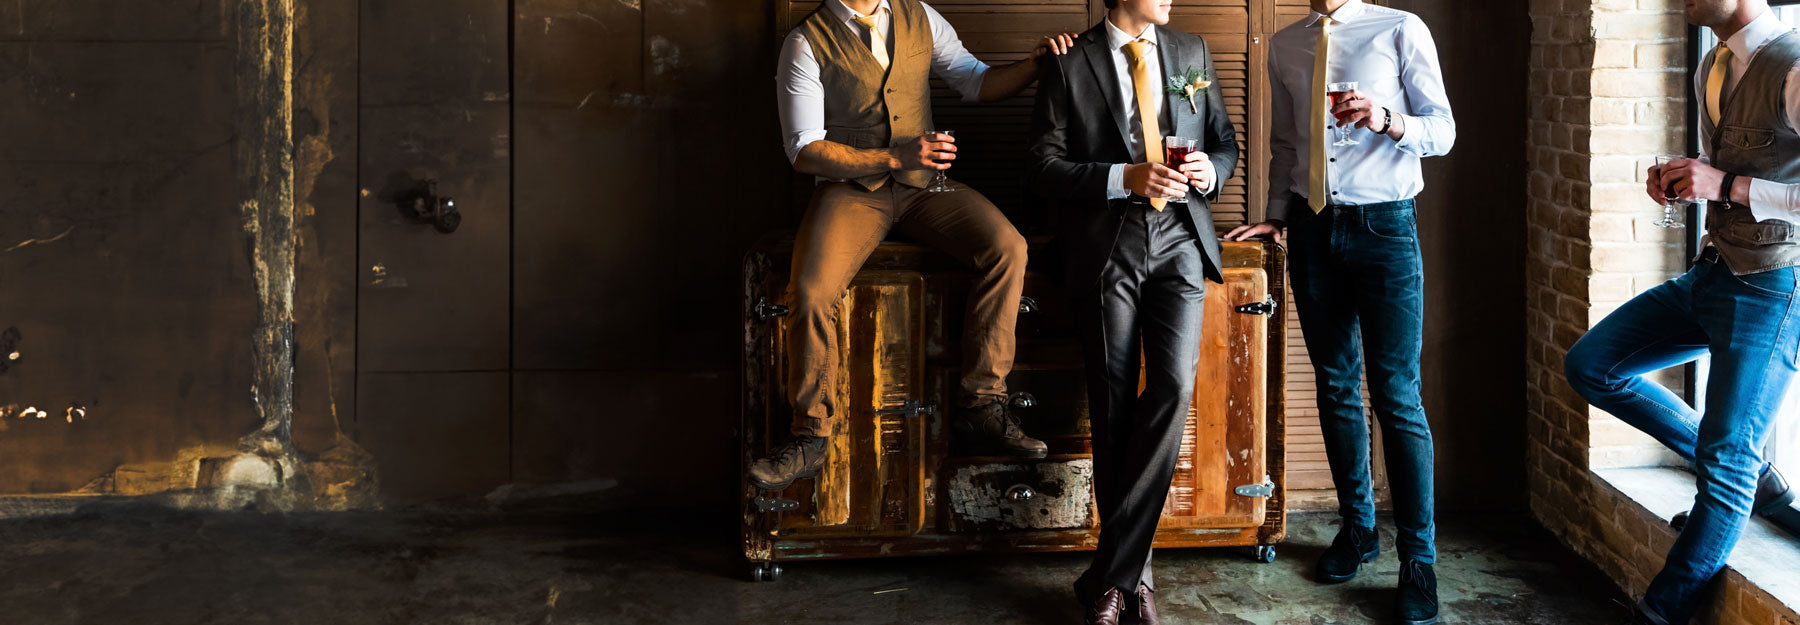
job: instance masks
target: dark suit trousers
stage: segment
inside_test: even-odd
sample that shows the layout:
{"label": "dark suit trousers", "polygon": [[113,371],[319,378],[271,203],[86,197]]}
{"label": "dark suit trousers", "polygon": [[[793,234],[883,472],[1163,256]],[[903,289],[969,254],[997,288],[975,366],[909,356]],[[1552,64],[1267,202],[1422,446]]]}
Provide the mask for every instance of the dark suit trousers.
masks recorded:
{"label": "dark suit trousers", "polygon": [[[1136,197],[1127,205],[1115,246],[1097,285],[1076,297],[1088,383],[1096,494],[1102,529],[1094,561],[1084,576],[1090,584],[1100,581],[1122,589],[1130,596],[1140,582],[1154,588],[1150,567],[1151,547],[1174,471],[1192,396],[1199,355],[1205,288],[1205,266],[1194,227],[1177,206],[1159,213]],[[1140,393],[1140,354],[1143,386]]]}

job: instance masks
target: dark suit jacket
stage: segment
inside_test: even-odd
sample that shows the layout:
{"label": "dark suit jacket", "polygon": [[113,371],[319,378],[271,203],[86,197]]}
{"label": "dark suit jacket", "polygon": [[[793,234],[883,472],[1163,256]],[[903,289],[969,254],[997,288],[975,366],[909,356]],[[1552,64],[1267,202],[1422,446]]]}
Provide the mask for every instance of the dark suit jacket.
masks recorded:
{"label": "dark suit jacket", "polygon": [[[1104,22],[1082,34],[1068,54],[1044,56],[1042,66],[1032,124],[1033,154],[1027,173],[1027,185],[1052,211],[1059,228],[1057,250],[1065,256],[1064,277],[1073,295],[1083,295],[1096,283],[1112,252],[1129,199],[1107,200],[1106,188],[1111,165],[1132,162],[1126,138],[1130,132],[1127,113],[1121,109],[1120,85],[1109,45]],[[1173,76],[1188,68],[1204,69],[1213,80],[1196,115],[1178,94],[1166,93],[1164,107],[1172,121],[1162,134],[1199,138],[1219,177],[1210,193],[1202,195],[1192,190],[1185,208],[1191,215],[1205,259],[1207,279],[1222,283],[1219,245],[1209,206],[1234,170],[1239,156],[1236,132],[1228,116],[1209,49],[1202,38],[1156,25],[1162,73]],[[1181,210],[1184,205],[1170,202],[1168,210]]]}

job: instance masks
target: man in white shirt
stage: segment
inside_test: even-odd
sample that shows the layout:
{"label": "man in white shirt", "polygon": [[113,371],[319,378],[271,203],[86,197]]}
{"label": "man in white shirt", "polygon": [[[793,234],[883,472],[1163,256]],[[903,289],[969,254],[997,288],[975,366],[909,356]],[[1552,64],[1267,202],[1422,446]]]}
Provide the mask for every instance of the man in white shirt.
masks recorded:
{"label": "man in white shirt", "polygon": [[[1420,358],[1423,336],[1423,274],[1415,224],[1415,197],[1423,188],[1420,159],[1447,153],[1455,142],[1455,127],[1431,33],[1421,20],[1410,13],[1353,0],[1311,0],[1312,13],[1274,35],[1269,63],[1272,99],[1269,220],[1235,229],[1226,236],[1235,240],[1270,234],[1279,242],[1284,224],[1289,230],[1292,283],[1306,344],[1315,370],[1320,419],[1343,519],[1339,534],[1317,563],[1316,577],[1327,584],[1348,581],[1379,554],[1370,471],[1370,435],[1359,390],[1365,357],[1374,411],[1382,431],[1401,562],[1397,615],[1407,625],[1437,623],[1432,439],[1420,396]],[[1357,82],[1335,102],[1329,98],[1328,83]],[[1336,140],[1335,130],[1347,130],[1352,145]]]}
{"label": "man in white shirt", "polygon": [[1007,408],[1005,380],[1014,361],[1014,333],[1026,265],[1026,242],[991,201],[965,186],[949,181],[947,192],[932,192],[933,174],[948,169],[957,154],[953,137],[933,131],[928,77],[934,72],[970,101],[996,101],[1014,96],[1037,78],[1037,59],[1048,52],[1065,52],[1073,35],[1043,38],[1027,60],[992,69],[969,53],[940,13],[918,0],[827,0],[785,40],[776,79],[785,151],[797,171],[817,176],[819,182],[796,238],[787,297],[792,312],[787,319],[788,386],[794,413],[790,440],[750,465],[747,476],[759,489],[778,490],[819,472],[841,411],[834,401],[838,384],[837,307],[848,284],[877,245],[891,232],[946,251],[976,269],[977,276],[970,290],[963,345],[960,411],[950,422],[954,442],[967,454],[1043,458],[1048,446],[1024,434]]}
{"label": "man in white shirt", "polygon": [[[1646,192],[1659,205],[1670,192],[1684,200],[1707,200],[1705,246],[1686,274],[1646,291],[1608,315],[1573,346],[1564,360],[1568,383],[1591,404],[1646,432],[1695,466],[1698,492],[1692,510],[1671,522],[1682,530],[1639,604],[1634,622],[1657,625],[1686,624],[1698,608],[1704,589],[1721,570],[1751,514],[1790,515],[1794,494],[1761,453],[1795,369],[1800,348],[1799,237],[1800,200],[1800,36],[1776,19],[1764,0],[1687,0],[1687,22],[1712,29],[1723,43],[1704,58],[1693,87],[1701,103],[1702,159],[1682,159],[1648,170]],[[1710,355],[1704,414],[1644,375]]]}

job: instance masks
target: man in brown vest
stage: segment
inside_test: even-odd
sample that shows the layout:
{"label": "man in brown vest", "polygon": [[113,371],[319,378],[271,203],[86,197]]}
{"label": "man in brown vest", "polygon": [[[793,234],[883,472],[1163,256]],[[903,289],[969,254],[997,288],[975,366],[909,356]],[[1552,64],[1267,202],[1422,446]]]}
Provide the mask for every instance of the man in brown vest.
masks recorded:
{"label": "man in brown vest", "polygon": [[819,471],[839,412],[834,396],[839,357],[836,339],[837,302],[866,258],[890,231],[948,252],[978,270],[967,308],[960,410],[952,422],[957,443],[973,453],[1038,458],[1047,455],[1047,445],[1025,435],[1007,409],[1005,381],[1014,360],[1014,332],[1026,264],[1027,244],[1001,212],[981,194],[953,181],[948,192],[927,191],[936,173],[949,168],[957,153],[953,137],[933,132],[928,76],[934,72],[970,101],[995,101],[1012,97],[1036,79],[1038,56],[1066,51],[1073,35],[1043,38],[1027,60],[993,69],[971,56],[943,16],[918,0],[827,0],[786,39],[778,66],[777,89],[785,149],[796,171],[817,176],[819,182],[797,236],[788,291],[787,345],[794,438],[750,466],[749,477],[759,488],[777,490]]}
{"label": "man in brown vest", "polygon": [[[1569,384],[1591,404],[1644,431],[1694,465],[1698,492],[1691,512],[1674,523],[1682,529],[1637,607],[1633,624],[1684,625],[1696,614],[1712,580],[1721,572],[1751,515],[1791,516],[1792,491],[1761,453],[1800,362],[1800,131],[1800,35],[1775,17],[1765,0],[1687,0],[1687,22],[1712,29],[1721,43],[1701,61],[1694,84],[1700,103],[1702,159],[1680,159],[1648,170],[1646,191],[1656,204],[1670,196],[1707,201],[1704,248],[1684,275],[1645,291],[1611,313],[1572,346],[1564,361]],[[1710,355],[1702,411],[1647,377],[1649,373],[1698,360]]]}

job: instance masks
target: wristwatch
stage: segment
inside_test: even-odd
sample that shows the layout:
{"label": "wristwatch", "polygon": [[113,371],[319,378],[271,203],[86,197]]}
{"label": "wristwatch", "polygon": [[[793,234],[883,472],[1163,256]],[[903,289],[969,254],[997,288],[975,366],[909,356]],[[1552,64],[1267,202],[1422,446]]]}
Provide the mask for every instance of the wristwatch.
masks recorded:
{"label": "wristwatch", "polygon": [[1386,134],[1391,128],[1392,118],[1392,114],[1390,109],[1383,107],[1384,113],[1384,126],[1379,130],[1375,132],[1378,134]]}

